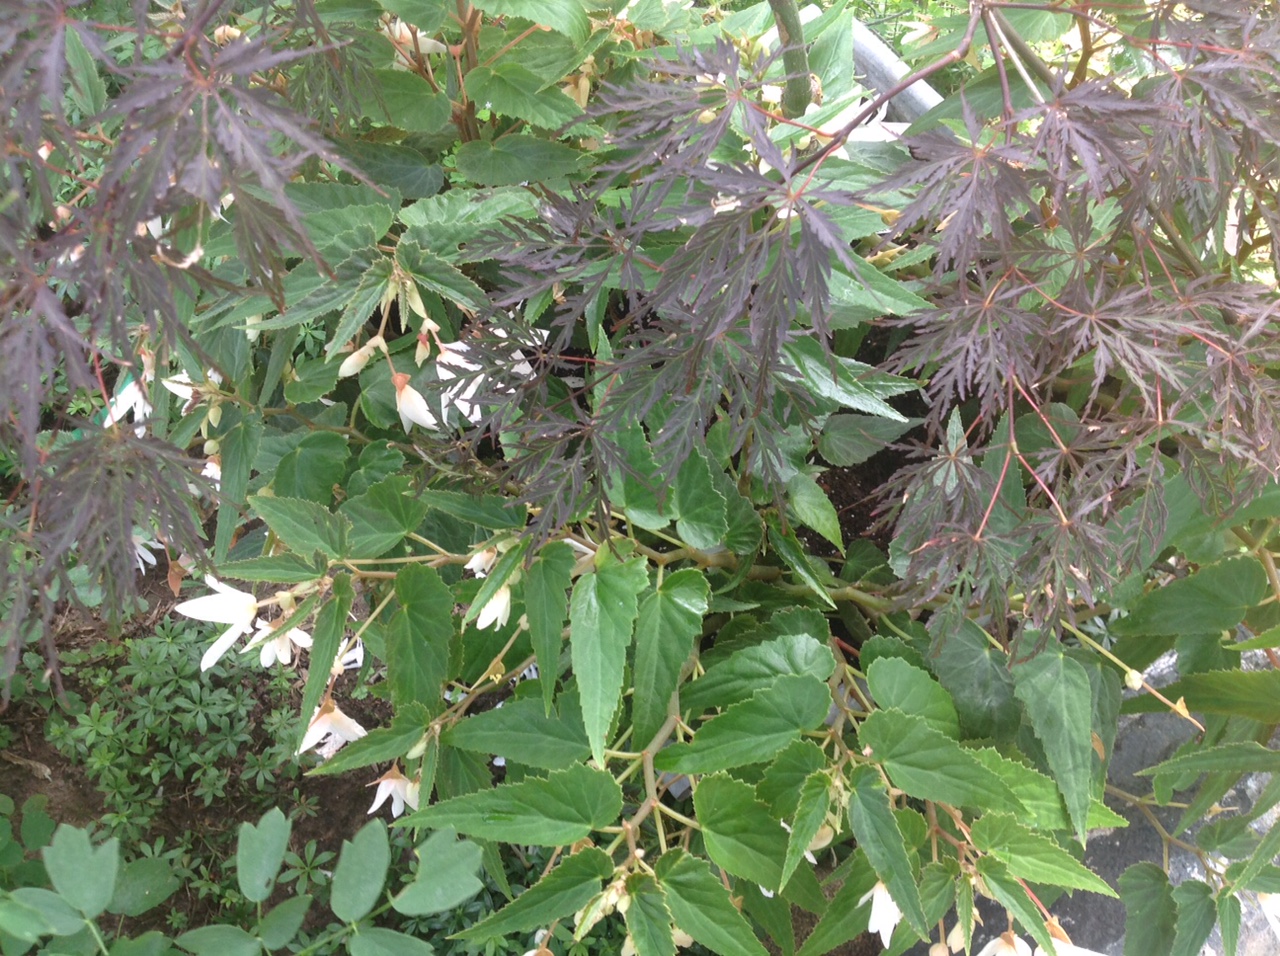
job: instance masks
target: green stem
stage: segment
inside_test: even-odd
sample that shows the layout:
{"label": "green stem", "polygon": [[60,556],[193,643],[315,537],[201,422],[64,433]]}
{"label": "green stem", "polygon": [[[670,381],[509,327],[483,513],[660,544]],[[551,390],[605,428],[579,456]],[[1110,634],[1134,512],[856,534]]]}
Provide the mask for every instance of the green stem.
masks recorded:
{"label": "green stem", "polygon": [[795,0],[768,0],[773,13],[783,53],[783,61],[787,76],[782,103],[784,115],[791,118],[803,115],[812,98],[809,66],[804,42],[803,27]]}

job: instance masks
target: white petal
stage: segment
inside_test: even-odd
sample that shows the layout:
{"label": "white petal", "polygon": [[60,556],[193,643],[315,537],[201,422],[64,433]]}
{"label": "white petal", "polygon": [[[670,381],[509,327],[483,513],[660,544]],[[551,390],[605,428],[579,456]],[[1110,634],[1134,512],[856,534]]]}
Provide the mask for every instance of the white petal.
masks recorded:
{"label": "white petal", "polygon": [[300,754],[316,746],[321,740],[330,735],[331,729],[327,719],[328,715],[323,715],[315,718],[306,731],[297,751]]}
{"label": "white petal", "polygon": [[375,813],[392,793],[394,789],[394,781],[384,779],[379,781],[374,801],[368,810],[367,815]]}
{"label": "white petal", "polygon": [[438,422],[421,394],[410,386],[406,386],[397,391],[397,408],[404,428],[407,434],[411,429],[412,424],[417,424],[425,428],[432,429],[438,429]]}
{"label": "white petal", "polygon": [[206,671],[214,666],[220,659],[234,644],[239,637],[248,630],[247,625],[232,624],[206,651],[201,660],[201,671]]}
{"label": "white petal", "polygon": [[229,593],[225,590],[220,593],[194,599],[180,603],[173,609],[178,613],[194,619],[212,623],[237,624],[244,630],[248,629],[257,610],[257,602],[253,596],[243,592],[233,591]]}
{"label": "white petal", "polygon": [[503,585],[484,606],[476,617],[476,626],[480,629],[486,629],[492,625],[496,624],[498,628],[505,626],[509,618],[511,606],[511,594],[509,586]]}
{"label": "white petal", "polygon": [[344,713],[335,705],[333,711],[330,715],[330,731],[350,742],[366,735],[367,731],[356,721]]}

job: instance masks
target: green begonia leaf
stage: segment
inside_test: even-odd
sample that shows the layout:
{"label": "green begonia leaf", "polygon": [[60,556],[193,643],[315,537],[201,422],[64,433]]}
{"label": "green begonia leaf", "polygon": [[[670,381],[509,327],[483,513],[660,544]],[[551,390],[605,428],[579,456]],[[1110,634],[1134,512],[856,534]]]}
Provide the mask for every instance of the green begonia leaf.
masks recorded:
{"label": "green begonia leaf", "polygon": [[262,949],[260,941],[238,926],[222,924],[202,927],[183,934],[175,940],[177,945],[198,956],[260,956]]}
{"label": "green begonia leaf", "polygon": [[291,498],[256,495],[249,498],[249,504],[264,521],[279,540],[292,550],[306,556],[318,551],[333,559],[346,556],[347,538],[351,528],[350,521],[343,516],[330,513],[328,509],[313,501]]}
{"label": "green begonia leaf", "polygon": [[674,956],[676,950],[672,928],[673,919],[666,903],[665,893],[651,875],[639,873],[628,879],[627,888],[630,904],[625,915],[626,927],[635,947],[637,956]]}
{"label": "green begonia leaf", "polygon": [[432,956],[436,951],[430,944],[423,940],[394,930],[378,927],[364,927],[356,934],[347,938],[347,945],[350,956]]}
{"label": "green begonia leaf", "polygon": [[739,650],[727,659],[709,667],[703,677],[681,689],[681,708],[698,710],[728,705],[748,698],[759,689],[769,686],[780,677],[788,675],[807,675],[825,681],[834,670],[835,661],[830,648],[808,633],[787,635]]}
{"label": "green begonia leaf", "polygon": [[791,820],[786,855],[780,882],[785,888],[825,821],[830,804],[830,794],[831,778],[827,773],[815,772],[805,779],[799,790],[796,811]]}
{"label": "green begonia leaf", "polygon": [[[435,132],[449,122],[451,115],[451,104],[446,93],[435,91],[427,81],[415,73],[402,70],[373,70],[373,77],[379,93],[382,105],[391,124],[400,129],[411,132]],[[382,119],[382,110],[371,104],[369,111],[375,122]]]}
{"label": "green begonia leaf", "polygon": [[828,685],[812,676],[787,675],[779,678],[747,699],[731,706],[724,713],[702,725],[689,743],[675,744],[662,750],[654,759],[654,767],[666,771],[688,773],[708,773],[767,760],[798,738],[802,732],[820,725],[829,712],[831,701]]}
{"label": "green begonia leaf", "polygon": [[436,571],[421,564],[409,564],[396,575],[395,591],[401,607],[387,626],[386,647],[389,681],[393,703],[398,707],[415,702],[423,703],[434,713],[441,709],[442,686],[448,672],[449,650],[454,634],[452,614],[453,596]]}
{"label": "green begonia leaf", "polygon": [[769,542],[771,546],[783,560],[812,591],[821,601],[831,607],[836,607],[805,553],[793,530],[784,531],[775,516],[770,516],[767,520]]}
{"label": "green begonia leaf", "polygon": [[483,0],[477,7],[492,16],[517,17],[543,25],[564,34],[578,44],[585,43],[591,32],[591,22],[585,11],[591,9],[579,0]]}
{"label": "green begonia leaf", "polygon": [[788,501],[797,520],[818,533],[843,553],[844,547],[839,516],[826,493],[812,477],[802,472],[798,472],[787,482]]}
{"label": "green begonia leaf", "polygon": [[1085,890],[1107,896],[1117,895],[1107,884],[1047,836],[1035,833],[1008,815],[988,813],[974,823],[971,829],[971,838],[976,847],[1004,862],[1011,875],[1034,882]]}
{"label": "green begonia leaf", "polygon": [[484,939],[530,931],[571,915],[584,907],[590,899],[600,892],[601,882],[613,872],[613,865],[608,855],[598,848],[591,847],[569,856],[535,884],[502,909],[455,935],[460,939]]}
{"label": "green begonia leaf", "polygon": [[571,574],[575,561],[573,549],[565,542],[550,542],[540,550],[527,571],[524,598],[531,640],[541,680],[544,710],[548,717],[551,713],[563,642],[562,635],[568,612],[568,590],[571,585]]}
{"label": "green begonia leaf", "polygon": [[581,576],[574,587],[570,603],[570,634],[572,661],[580,692],[583,716],[593,757],[602,766],[605,740],[620,698],[626,656],[638,612],[637,597],[649,585],[645,558],[638,557],[620,561],[604,553],[596,571]]}
{"label": "green begonia leaf", "polygon": [[766,956],[766,950],[755,936],[746,920],[734,905],[724,885],[712,872],[707,862],[674,848],[662,855],[654,872],[666,895],[666,901],[678,927],[699,943],[721,956]]}
{"label": "green begonia leaf", "polygon": [[529,766],[550,770],[561,770],[586,759],[591,753],[582,729],[556,715],[547,716],[541,701],[529,698],[507,702],[501,707],[470,716],[456,724],[442,735],[442,743],[463,749],[494,755]]}
{"label": "green begonia leaf", "polygon": [[1199,880],[1186,880],[1171,890],[1177,909],[1174,944],[1170,956],[1199,956],[1213,929],[1218,917],[1217,908],[1211,887]]}
{"label": "green begonia leaf", "polygon": [[260,920],[255,933],[266,948],[273,951],[285,948],[289,944],[293,942],[304,922],[313,898],[305,894],[288,898],[273,908]]}
{"label": "green begonia leaf", "polygon": [[728,531],[726,502],[714,486],[709,465],[700,452],[695,449],[681,465],[677,474],[671,504],[676,516],[677,533],[681,539],[695,548],[710,549],[721,545]]}
{"label": "green begonia leaf", "polygon": [[1236,626],[1250,609],[1261,601],[1267,590],[1266,575],[1259,563],[1251,557],[1237,557],[1204,567],[1186,577],[1174,580],[1144,595],[1127,616],[1114,625],[1115,633],[1123,635],[1149,635],[1218,633]]}
{"label": "green begonia leaf", "polygon": [[956,743],[933,728],[921,717],[890,709],[876,711],[863,721],[859,730],[859,740],[864,747],[870,747],[872,758],[883,763],[893,784],[913,797],[961,806],[970,806],[1019,812],[1023,810],[1013,793],[999,777]]}
{"label": "green begonia leaf", "polygon": [[463,144],[456,152],[456,163],[460,173],[479,185],[502,186],[534,180],[553,180],[576,172],[584,155],[567,145],[530,136],[512,134],[492,142],[478,140]]}
{"label": "green begonia leaf", "polygon": [[1044,747],[1049,767],[1062,794],[1077,837],[1083,843],[1086,838],[1092,776],[1092,726],[1089,716],[1093,709],[1091,685],[1086,669],[1055,645],[1032,658],[1013,667],[1015,693],[1024,706],[1036,736]]}
{"label": "green begonia leaf", "polygon": [[789,837],[780,824],[756,798],[752,787],[724,774],[715,774],[702,778],[694,791],[694,806],[708,853],[713,861],[730,873],[759,884],[772,891],[781,890],[781,875]]}
{"label": "green begonia leaf", "polygon": [[896,709],[922,717],[933,728],[954,739],[959,739],[959,720],[950,696],[928,673],[899,658],[881,658],[873,662],[867,669],[868,684],[874,699],[879,706]]}
{"label": "green begonia leaf", "polygon": [[633,737],[638,746],[647,745],[666,719],[671,696],[675,692],[682,669],[692,653],[708,606],[709,586],[704,573],[695,569],[684,569],[667,575],[660,586],[645,597],[639,607],[635,635],[635,656],[632,705]]}
{"label": "green begonia leaf", "polygon": [[576,102],[555,86],[541,90],[542,82],[537,76],[513,60],[504,58],[492,66],[481,66],[468,71],[464,85],[468,95],[475,102],[486,105],[497,113],[524,121],[534,126],[555,130],[581,115],[582,111]]}
{"label": "green begonia leaf", "polygon": [[878,773],[871,767],[862,767],[854,772],[851,782],[848,813],[852,831],[868,860],[911,926],[922,936],[928,936],[928,928],[919,892],[907,848],[890,803],[888,793]]}
{"label": "green begonia leaf", "polygon": [[556,846],[572,843],[587,836],[593,829],[613,823],[621,809],[622,797],[620,787],[609,773],[578,765],[565,770],[551,773],[545,778],[530,778],[523,781],[442,801],[402,819],[400,824],[409,826],[452,827],[461,832],[484,839],[540,846]]}
{"label": "green begonia leaf", "polygon": [[1166,874],[1157,864],[1144,862],[1129,867],[1118,879],[1119,892],[1126,908],[1124,956],[1148,956],[1155,953],[1171,953],[1175,937],[1177,908]]}

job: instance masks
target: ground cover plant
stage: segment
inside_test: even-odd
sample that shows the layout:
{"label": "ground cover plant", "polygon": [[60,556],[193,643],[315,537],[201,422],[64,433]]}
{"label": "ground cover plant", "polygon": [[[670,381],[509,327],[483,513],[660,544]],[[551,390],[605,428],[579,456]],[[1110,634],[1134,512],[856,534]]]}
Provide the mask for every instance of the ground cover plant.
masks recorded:
{"label": "ground cover plant", "polygon": [[[1254,826],[1280,799],[1271,785],[1249,809],[1218,805],[1243,774],[1273,771],[1280,695],[1275,280],[1278,19],[1247,3],[975,4],[921,24],[907,52],[916,71],[890,91],[864,89],[853,64],[851,5],[629,3],[405,0],[69,6],[50,0],[8,9],[0,31],[0,97],[8,123],[0,229],[7,317],[0,329],[0,428],[6,496],[0,576],[6,672],[38,648],[60,693],[54,612],[61,602],[98,603],[111,626],[137,605],[139,568],[154,560],[180,598],[175,615],[217,625],[198,662],[205,680],[233,654],[296,670],[297,711],[273,724],[274,750],[374,783],[395,820],[359,828],[334,852],[297,843],[283,811],[245,814],[233,858],[248,919],[139,935],[102,917],[154,907],[173,874],[73,827],[1,835],[3,952],[328,952],[420,954],[471,943],[565,953],[597,930],[622,952],[667,956],[686,944],[723,954],[827,952],[870,930],[887,950],[1077,953],[1053,917],[1063,892],[1120,897],[1128,915],[1125,953],[1197,953],[1215,927],[1234,953],[1244,905],[1280,887],[1280,830]],[[1133,794],[1108,781],[1121,714],[1164,709],[1187,724],[1186,746],[1148,770],[1150,793]],[[1080,861],[1092,830],[1126,825],[1122,810],[1153,820],[1167,853],[1108,884]],[[949,94],[903,133],[877,118],[896,91],[925,78]],[[429,922],[481,892],[480,871],[508,902],[445,939]],[[872,527],[827,489],[888,471]],[[1197,878],[1170,883],[1167,848],[1187,848],[1201,864]],[[355,696],[387,702],[390,716],[368,727],[352,716]],[[1008,925],[975,927],[976,895],[1007,909]],[[507,870],[527,853],[543,865],[520,893]],[[104,702],[64,742],[94,747]],[[1172,652],[1175,683],[1155,688],[1146,667]],[[811,933],[795,938],[793,908],[813,915]],[[1178,803],[1182,818],[1166,827],[1152,809]]]}

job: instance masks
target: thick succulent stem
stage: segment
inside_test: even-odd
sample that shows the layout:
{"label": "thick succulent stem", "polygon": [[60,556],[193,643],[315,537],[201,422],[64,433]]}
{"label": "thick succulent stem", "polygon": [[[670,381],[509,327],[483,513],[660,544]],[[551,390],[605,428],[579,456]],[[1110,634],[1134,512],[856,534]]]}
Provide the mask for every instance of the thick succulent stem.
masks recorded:
{"label": "thick succulent stem", "polygon": [[797,117],[803,115],[812,98],[810,74],[801,21],[796,0],[769,0],[783,51],[783,62],[788,75],[784,90],[782,105],[784,116]]}

